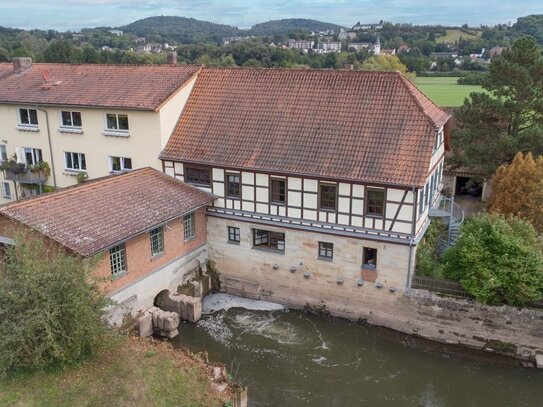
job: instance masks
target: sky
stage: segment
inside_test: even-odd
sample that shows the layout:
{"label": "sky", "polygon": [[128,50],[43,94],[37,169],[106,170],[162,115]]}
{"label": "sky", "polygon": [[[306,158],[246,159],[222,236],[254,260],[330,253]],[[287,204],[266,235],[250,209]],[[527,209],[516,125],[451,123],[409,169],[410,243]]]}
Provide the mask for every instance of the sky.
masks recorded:
{"label": "sky", "polygon": [[467,23],[471,26],[488,25],[499,23],[514,23],[518,17],[530,14],[543,14],[543,0],[451,0],[447,1],[427,0],[168,0],[0,0],[0,26],[23,28],[55,29],[61,31],[100,26],[121,26],[141,18],[159,15],[172,15],[190,17],[202,20],[248,28],[254,24],[274,19],[291,18],[310,18],[346,26],[351,26],[358,21],[370,23],[381,20],[397,23],[458,25]]}

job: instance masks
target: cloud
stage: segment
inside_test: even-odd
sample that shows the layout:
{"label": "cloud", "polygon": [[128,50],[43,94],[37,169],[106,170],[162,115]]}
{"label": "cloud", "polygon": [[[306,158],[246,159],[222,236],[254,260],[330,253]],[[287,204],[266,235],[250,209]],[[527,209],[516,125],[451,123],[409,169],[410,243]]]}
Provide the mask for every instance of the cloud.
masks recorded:
{"label": "cloud", "polygon": [[156,15],[177,15],[195,18],[218,23],[248,27],[256,23],[272,19],[291,18],[310,18],[349,26],[358,21],[375,21],[382,20],[403,23],[457,25],[465,23],[474,25],[516,21],[516,17],[541,12],[540,0],[523,0],[522,2],[510,0],[491,1],[479,0],[458,0],[446,2],[437,2],[433,0],[57,0],[53,1],[33,0],[0,0],[0,8],[1,12],[0,25],[28,28],[53,28],[58,30],[91,27],[97,25],[120,26],[141,18]]}

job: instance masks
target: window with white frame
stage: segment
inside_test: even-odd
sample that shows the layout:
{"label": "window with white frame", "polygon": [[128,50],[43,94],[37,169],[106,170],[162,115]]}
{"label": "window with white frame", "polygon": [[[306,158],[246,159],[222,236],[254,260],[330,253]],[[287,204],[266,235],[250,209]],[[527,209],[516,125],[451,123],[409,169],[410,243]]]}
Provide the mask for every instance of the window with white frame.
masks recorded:
{"label": "window with white frame", "polygon": [[85,153],[65,152],[65,169],[75,171],[83,171],[87,170],[86,163]]}
{"label": "window with white frame", "polygon": [[33,148],[29,148],[25,147],[23,150],[24,154],[24,160],[27,166],[28,165],[35,165],[43,161],[43,156],[42,151],[41,149]]}
{"label": "window with white frame", "polygon": [[161,226],[150,231],[150,235],[151,251],[152,256],[158,255],[164,252],[164,228]]}
{"label": "window with white frame", "polygon": [[239,243],[240,241],[240,228],[236,227],[230,227],[229,225],[228,230],[228,241],[231,242]]}
{"label": "window with white frame", "polygon": [[7,152],[6,145],[0,145],[0,162],[3,162],[8,160],[8,157]]}
{"label": "window with white frame", "polygon": [[106,129],[116,131],[127,132],[129,129],[128,119],[128,115],[124,114],[112,114],[108,113],[106,116]]}
{"label": "window with white frame", "polygon": [[186,240],[190,240],[194,239],[195,235],[195,221],[194,212],[183,217],[184,233],[184,239]]}
{"label": "window with white frame", "polygon": [[325,242],[319,242],[319,252],[318,257],[321,259],[326,259],[330,260],[333,259],[333,243]]}
{"label": "window with white frame", "polygon": [[128,171],[132,170],[132,162],[131,158],[110,156],[110,170],[113,172],[117,172]]}
{"label": "window with white frame", "polygon": [[115,277],[123,274],[127,272],[126,254],[125,243],[120,244],[109,249],[110,257],[110,264],[112,276]]}
{"label": "window with white frame", "polygon": [[81,112],[73,111],[61,111],[61,117],[62,127],[79,128],[83,127],[82,126]]}
{"label": "window with white frame", "polygon": [[37,126],[38,124],[38,118],[37,111],[36,109],[20,108],[19,109],[19,124],[25,126]]}
{"label": "window with white frame", "polygon": [[3,197],[9,199],[13,198],[12,197],[11,192],[11,187],[9,182],[3,182],[2,185],[2,189]]}

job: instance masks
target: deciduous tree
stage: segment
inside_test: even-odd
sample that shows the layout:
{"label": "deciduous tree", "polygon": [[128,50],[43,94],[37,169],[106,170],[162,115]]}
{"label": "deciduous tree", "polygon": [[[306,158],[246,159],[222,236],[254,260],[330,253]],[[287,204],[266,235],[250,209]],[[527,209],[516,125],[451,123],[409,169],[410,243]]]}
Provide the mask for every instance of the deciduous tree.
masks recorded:
{"label": "deciduous tree", "polygon": [[538,232],[543,232],[543,156],[534,159],[531,153],[525,155],[518,153],[513,160],[511,164],[499,167],[492,179],[492,192],[488,204],[488,208],[489,212],[496,212],[504,214],[517,216],[528,221],[535,227]]}

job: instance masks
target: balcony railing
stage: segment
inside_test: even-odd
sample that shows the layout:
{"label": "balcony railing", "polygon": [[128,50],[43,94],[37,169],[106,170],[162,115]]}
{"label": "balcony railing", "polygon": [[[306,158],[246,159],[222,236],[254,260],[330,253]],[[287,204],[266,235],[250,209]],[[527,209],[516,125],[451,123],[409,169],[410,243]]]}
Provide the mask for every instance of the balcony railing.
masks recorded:
{"label": "balcony railing", "polygon": [[47,181],[48,175],[42,170],[36,171],[32,171],[28,169],[22,172],[15,172],[9,169],[4,171],[4,175],[5,179],[18,182],[24,184],[42,184]]}

